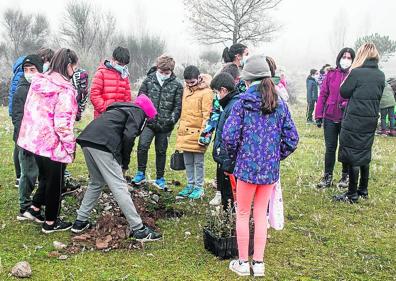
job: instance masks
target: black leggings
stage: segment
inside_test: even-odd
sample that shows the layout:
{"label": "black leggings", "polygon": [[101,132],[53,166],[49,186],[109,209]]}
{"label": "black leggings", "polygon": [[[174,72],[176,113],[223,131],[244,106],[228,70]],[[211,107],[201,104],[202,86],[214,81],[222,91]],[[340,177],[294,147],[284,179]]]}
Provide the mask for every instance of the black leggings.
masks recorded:
{"label": "black leggings", "polygon": [[[354,166],[349,168],[349,193],[353,193],[357,192],[358,186],[360,190],[367,190],[368,186],[369,174],[369,163],[368,165],[362,166]],[[360,183],[359,180],[359,173],[360,175]]]}
{"label": "black leggings", "polygon": [[[324,119],[324,136],[326,149],[325,156],[325,171],[324,169],[325,174],[333,174],[336,158],[336,154],[339,138],[341,127],[341,122],[336,123],[326,119]],[[342,173],[348,173],[348,165],[342,163]]]}
{"label": "black leggings", "polygon": [[230,180],[228,176],[224,174],[224,170],[221,169],[219,164],[217,164],[216,176],[217,178],[217,188],[221,193],[222,203],[224,210],[227,210],[230,200],[231,206],[232,208],[233,206],[233,196],[231,184]]}
{"label": "black leggings", "polygon": [[49,158],[41,156],[35,155],[36,162],[39,170],[39,186],[33,198],[32,204],[36,207],[40,208],[45,204],[45,217],[46,221],[54,221],[58,218],[60,206],[61,196],[61,191],[64,185],[64,171],[66,167],[66,164],[54,161]]}

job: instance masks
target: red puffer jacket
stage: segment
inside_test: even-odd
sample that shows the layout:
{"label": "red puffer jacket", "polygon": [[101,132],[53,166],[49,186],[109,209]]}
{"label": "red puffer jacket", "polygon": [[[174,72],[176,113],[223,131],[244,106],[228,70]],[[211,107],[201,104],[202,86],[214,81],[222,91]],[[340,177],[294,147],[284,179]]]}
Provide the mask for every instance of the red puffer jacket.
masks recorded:
{"label": "red puffer jacket", "polygon": [[101,113],[105,112],[108,106],[115,102],[131,102],[131,93],[129,79],[127,78],[123,79],[118,71],[113,68],[109,67],[109,63],[105,60],[105,64],[101,64],[98,68],[98,70],[95,75],[92,82],[90,95],[90,99],[94,107],[94,118],[97,118]]}

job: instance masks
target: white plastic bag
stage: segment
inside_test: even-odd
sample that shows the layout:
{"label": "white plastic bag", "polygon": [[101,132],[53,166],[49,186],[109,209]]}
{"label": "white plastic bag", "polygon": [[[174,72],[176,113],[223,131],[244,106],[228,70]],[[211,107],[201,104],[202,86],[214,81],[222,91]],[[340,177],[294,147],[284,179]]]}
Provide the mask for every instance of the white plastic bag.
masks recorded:
{"label": "white plastic bag", "polygon": [[276,230],[282,230],[284,227],[284,213],[283,202],[281,186],[280,179],[279,180],[275,185],[273,189],[269,203],[269,222],[270,226]]}

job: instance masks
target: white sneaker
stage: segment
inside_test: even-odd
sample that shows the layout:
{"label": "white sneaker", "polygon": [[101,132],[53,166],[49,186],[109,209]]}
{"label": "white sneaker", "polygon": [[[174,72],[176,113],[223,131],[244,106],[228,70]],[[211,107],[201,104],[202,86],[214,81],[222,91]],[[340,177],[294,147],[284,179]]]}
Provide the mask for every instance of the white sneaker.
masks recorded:
{"label": "white sneaker", "polygon": [[217,191],[214,197],[209,203],[209,204],[213,206],[217,206],[221,204],[222,197],[221,196],[221,192]]}
{"label": "white sneaker", "polygon": [[238,259],[236,260],[232,260],[229,265],[229,269],[234,272],[238,275],[241,276],[250,276],[250,270],[249,263],[247,260],[246,262],[242,262]]}
{"label": "white sneaker", "polygon": [[265,266],[264,262],[259,262],[252,261],[251,266],[253,272],[253,276],[258,277],[264,276],[265,274]]}

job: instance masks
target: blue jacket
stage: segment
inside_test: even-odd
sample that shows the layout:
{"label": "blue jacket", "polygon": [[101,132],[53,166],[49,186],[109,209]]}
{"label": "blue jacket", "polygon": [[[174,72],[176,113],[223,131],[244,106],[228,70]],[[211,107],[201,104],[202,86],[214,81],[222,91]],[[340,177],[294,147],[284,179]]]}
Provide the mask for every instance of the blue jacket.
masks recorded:
{"label": "blue jacket", "polygon": [[20,56],[14,64],[13,67],[13,78],[12,76],[10,87],[8,100],[9,102],[9,116],[12,117],[12,106],[13,96],[16,91],[18,84],[18,83],[20,79],[24,73],[22,66],[23,61],[25,58],[25,56]]}
{"label": "blue jacket", "polygon": [[307,81],[306,79],[307,95],[307,102],[317,101],[318,99],[318,82],[312,76],[308,76]]}
{"label": "blue jacket", "polygon": [[224,106],[219,118],[216,129],[216,133],[214,141],[213,150],[213,157],[216,163],[220,164],[221,169],[227,172],[232,173],[234,169],[235,164],[235,160],[232,160],[228,155],[225,147],[223,143],[222,138],[223,128],[225,123],[231,112],[232,108],[234,104],[239,98],[239,91],[234,92],[230,93],[224,98],[220,102],[227,98],[228,102]]}

